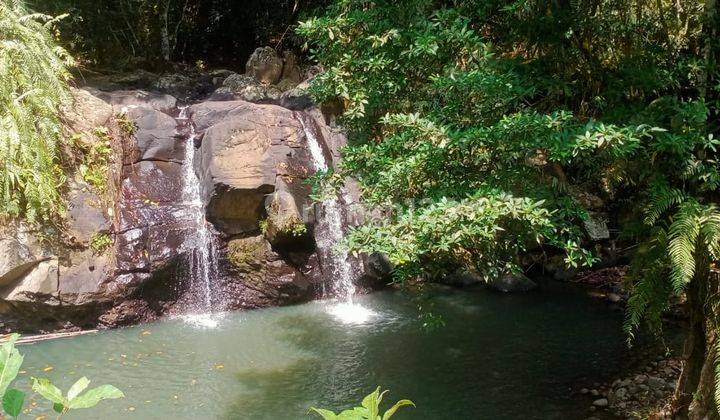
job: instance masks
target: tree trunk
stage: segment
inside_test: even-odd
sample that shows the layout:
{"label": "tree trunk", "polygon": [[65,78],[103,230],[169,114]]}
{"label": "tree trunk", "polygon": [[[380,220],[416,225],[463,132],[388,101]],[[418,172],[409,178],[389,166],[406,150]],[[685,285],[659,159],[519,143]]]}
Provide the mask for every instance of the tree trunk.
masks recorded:
{"label": "tree trunk", "polygon": [[717,329],[717,310],[718,280],[717,276],[710,272],[710,265],[708,260],[696,254],[696,275],[688,286],[686,293],[690,325],[683,352],[683,367],[674,396],[674,413],[677,418],[693,420],[720,420],[715,399],[715,372]]}
{"label": "tree trunk", "polygon": [[160,29],[161,41],[161,53],[164,61],[169,62],[171,57],[170,36],[168,27],[169,23],[169,14],[170,4],[171,0],[165,0],[164,4],[164,8],[162,12]]}

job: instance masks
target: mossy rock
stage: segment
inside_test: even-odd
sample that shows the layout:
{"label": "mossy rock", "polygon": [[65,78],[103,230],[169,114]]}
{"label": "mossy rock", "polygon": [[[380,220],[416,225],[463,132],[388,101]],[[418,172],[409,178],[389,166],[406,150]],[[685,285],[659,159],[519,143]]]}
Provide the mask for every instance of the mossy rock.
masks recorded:
{"label": "mossy rock", "polygon": [[264,266],[267,250],[267,243],[262,236],[234,239],[229,242],[227,248],[227,259],[234,267],[241,270],[260,269]]}

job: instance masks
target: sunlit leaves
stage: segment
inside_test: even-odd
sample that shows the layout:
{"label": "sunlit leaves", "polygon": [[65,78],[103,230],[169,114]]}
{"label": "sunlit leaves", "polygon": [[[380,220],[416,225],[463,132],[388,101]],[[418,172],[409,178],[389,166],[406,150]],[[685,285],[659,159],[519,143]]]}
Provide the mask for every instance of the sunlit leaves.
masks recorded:
{"label": "sunlit leaves", "polygon": [[0,30],[2,37],[0,48],[0,163],[0,216],[23,217],[32,222],[48,221],[63,213],[64,208],[59,189],[65,180],[59,160],[59,145],[61,133],[61,124],[59,118],[59,105],[67,97],[67,81],[71,77],[65,67],[73,63],[66,53],[56,45],[47,27],[54,20],[47,16],[27,13],[20,2],[2,1],[0,5]]}
{"label": "sunlit leaves", "polygon": [[384,395],[389,391],[381,391],[379,386],[375,391],[363,398],[360,406],[345,410],[338,414],[336,414],[330,410],[318,408],[310,408],[310,411],[320,416],[325,420],[388,420],[402,407],[410,406],[415,408],[415,404],[412,401],[405,399],[399,401],[381,415],[381,406]]}
{"label": "sunlit leaves", "polygon": [[21,365],[22,365],[24,358],[15,347],[15,343],[20,336],[17,334],[12,334],[0,347],[0,395],[4,395],[9,386],[17,376]]}
{"label": "sunlit leaves", "polygon": [[82,393],[88,386],[90,382],[86,377],[82,377],[72,385],[67,394],[67,396],[63,396],[63,392],[47,379],[43,378],[33,378],[33,390],[43,396],[44,398],[53,403],[53,409],[60,413],[64,413],[70,410],[95,407],[101,400],[123,398],[124,394],[118,389],[111,385],[104,385],[94,388]]}
{"label": "sunlit leaves", "polygon": [[20,415],[24,403],[25,395],[23,392],[16,389],[10,389],[5,392],[2,398],[2,404],[4,412],[10,416],[16,418]]}

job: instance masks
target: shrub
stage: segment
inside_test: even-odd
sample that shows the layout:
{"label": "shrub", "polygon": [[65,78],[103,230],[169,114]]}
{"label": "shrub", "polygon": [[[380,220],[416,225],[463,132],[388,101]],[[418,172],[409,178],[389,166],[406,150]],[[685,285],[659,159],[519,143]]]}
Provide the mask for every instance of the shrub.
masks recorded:
{"label": "shrub", "polygon": [[0,0],[0,101],[0,197],[0,217],[23,217],[32,222],[50,221],[63,214],[65,209],[61,196],[61,190],[65,180],[60,160],[61,124],[59,117],[59,106],[68,96],[67,83],[70,78],[67,68],[73,61],[54,41],[49,29],[56,19],[46,15],[30,14],[20,1],[10,0]]}

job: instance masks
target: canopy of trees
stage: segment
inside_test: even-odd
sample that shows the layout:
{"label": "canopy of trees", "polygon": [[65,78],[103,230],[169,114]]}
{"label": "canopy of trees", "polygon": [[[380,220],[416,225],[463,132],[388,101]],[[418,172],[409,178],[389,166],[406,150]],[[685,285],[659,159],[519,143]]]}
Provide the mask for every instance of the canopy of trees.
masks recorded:
{"label": "canopy of trees", "polygon": [[343,108],[342,122],[351,132],[352,143],[346,150],[342,173],[333,177],[352,176],[360,181],[366,201],[372,205],[390,205],[394,210],[389,219],[355,229],[347,243],[351,250],[386,253],[397,268],[397,278],[436,278],[463,265],[488,278],[520,269],[520,255],[532,248],[564,250],[568,265],[592,264],[595,257],[583,249],[579,223],[588,216],[577,192],[586,190],[602,198],[614,216],[612,223],[631,247],[638,246],[628,281],[632,292],[626,327],[631,336],[644,318],[656,332],[671,296],[686,293],[693,309],[691,337],[686,351],[688,359],[676,397],[677,407],[693,417],[716,416],[713,400],[718,280],[715,265],[720,257],[720,231],[718,146],[720,79],[718,75],[719,21],[715,2],[633,1],[600,0],[584,1],[346,1],[337,1],[324,15],[301,22],[297,32],[308,40],[310,52],[327,70],[314,81],[312,91],[318,101],[335,101]]}
{"label": "canopy of trees", "polygon": [[124,67],[156,67],[171,61],[193,63],[199,60],[209,63],[243,65],[249,55],[256,47],[264,45],[292,45],[293,33],[288,26],[304,13],[325,3],[321,0],[300,1],[296,0],[249,0],[243,1],[221,0],[163,0],[159,1],[137,0],[99,1],[93,0],[37,0],[29,2],[33,9],[52,15],[69,14],[59,24],[59,33],[62,41],[80,62],[90,66],[116,69]]}

